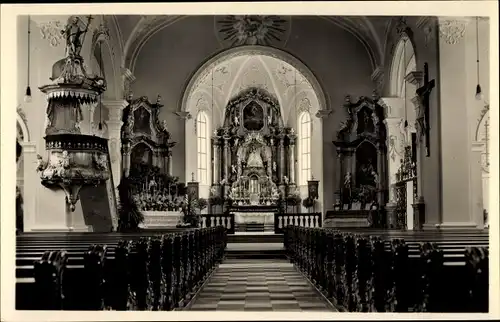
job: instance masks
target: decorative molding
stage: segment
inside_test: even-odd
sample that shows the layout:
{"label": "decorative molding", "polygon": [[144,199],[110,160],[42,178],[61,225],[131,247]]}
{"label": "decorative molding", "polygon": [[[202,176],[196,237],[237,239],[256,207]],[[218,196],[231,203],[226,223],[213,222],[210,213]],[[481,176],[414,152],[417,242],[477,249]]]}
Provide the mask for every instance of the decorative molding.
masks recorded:
{"label": "decorative molding", "polygon": [[217,16],[214,18],[215,32],[219,41],[223,47],[231,47],[243,45],[261,45],[284,46],[289,38],[291,26],[291,18],[286,16],[268,15],[228,15],[226,16]]}
{"label": "decorative molding", "polygon": [[52,20],[47,22],[39,22],[38,24],[42,38],[49,41],[50,46],[55,47],[59,46],[64,39],[64,31],[65,25],[61,21],[57,20]]}
{"label": "decorative molding", "polygon": [[207,111],[209,105],[207,99],[204,97],[200,97],[202,98],[199,98],[196,104],[196,108],[198,112],[203,111]]}
{"label": "decorative molding", "polygon": [[297,107],[298,113],[306,112],[310,112],[312,105],[309,99],[310,98],[304,97],[299,101],[299,103]]}
{"label": "decorative molding", "polygon": [[447,44],[458,44],[465,35],[466,29],[468,23],[468,19],[443,18],[439,18],[439,33],[440,37],[444,39]]}

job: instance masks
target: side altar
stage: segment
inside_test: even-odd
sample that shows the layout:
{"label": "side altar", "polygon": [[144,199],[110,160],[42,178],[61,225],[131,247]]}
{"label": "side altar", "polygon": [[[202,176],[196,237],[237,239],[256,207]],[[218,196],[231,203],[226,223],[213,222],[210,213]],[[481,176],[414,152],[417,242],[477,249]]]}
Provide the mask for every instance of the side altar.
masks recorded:
{"label": "side altar", "polygon": [[224,201],[226,210],[235,214],[235,226],[251,223],[263,224],[272,228],[274,220],[274,215],[279,209],[279,201],[289,195],[298,193],[295,182],[295,144],[296,136],[293,128],[284,128],[279,104],[276,98],[265,90],[258,88],[251,88],[243,91],[229,102],[226,108],[223,126],[215,130],[212,139],[212,145],[214,158],[213,167],[213,184],[211,188],[211,199],[218,198]]}
{"label": "side altar", "polygon": [[333,144],[336,146],[337,156],[336,171],[339,175],[336,183],[335,196],[336,202],[333,210],[327,211],[325,218],[325,226],[336,227],[376,227],[384,224],[384,207],[388,199],[386,143],[386,129],[384,123],[384,108],[378,104],[378,96],[374,93],[371,98],[361,96],[358,101],[352,102],[350,95],[346,97],[344,107],[347,113],[347,119],[342,125]]}
{"label": "side altar", "polygon": [[127,106],[123,112],[123,125],[121,131],[122,157],[122,175],[128,178],[132,184],[132,197],[138,209],[144,215],[144,220],[139,227],[144,228],[175,227],[180,221],[182,217],[179,206],[183,200],[186,188],[184,183],[179,183],[177,178],[172,176],[172,149],[175,145],[167,128],[165,120],[159,120],[159,114],[162,106],[160,95],[155,102],[150,102],[147,97],[143,96],[136,99],[129,97]]}

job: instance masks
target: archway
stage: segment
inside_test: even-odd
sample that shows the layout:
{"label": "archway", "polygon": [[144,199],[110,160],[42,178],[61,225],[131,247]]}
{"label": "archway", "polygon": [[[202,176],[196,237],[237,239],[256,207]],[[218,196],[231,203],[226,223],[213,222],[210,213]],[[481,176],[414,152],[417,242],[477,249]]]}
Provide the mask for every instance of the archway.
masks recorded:
{"label": "archway", "polygon": [[[321,110],[329,110],[330,108],[323,90],[317,79],[308,67],[297,58],[286,52],[275,48],[262,46],[241,46],[226,50],[213,56],[196,69],[186,86],[178,110],[179,115],[185,116],[185,178],[191,178],[191,173],[197,173],[198,148],[196,142],[196,121],[198,113],[202,110],[207,116],[211,127],[208,133],[212,134],[215,129],[221,127],[225,116],[226,106],[230,100],[249,88],[260,88],[270,93],[277,98],[283,125],[297,131],[298,116],[304,112],[310,113],[312,122],[311,149],[311,155],[319,156],[312,159],[311,170],[311,176],[320,180],[320,197],[319,204],[322,204],[323,158],[323,136],[321,119],[315,116]],[[200,185],[200,196],[207,197],[209,193],[209,186]],[[207,162],[209,167],[213,168],[215,160],[209,155]],[[307,196],[307,186],[300,187],[302,197]],[[290,165],[296,167],[300,165]]]}
{"label": "archway", "polygon": [[[25,222],[24,206],[24,202],[28,196],[28,201],[33,202],[29,199],[35,197],[31,195],[26,196],[25,191],[25,178],[28,174],[25,168],[31,166],[29,156],[26,161],[25,154],[25,147],[29,149],[30,141],[30,137],[25,116],[22,109],[18,108],[16,123],[16,231],[21,232],[25,230],[24,220]],[[30,184],[30,180],[28,180],[28,184]],[[32,151],[27,151],[32,154]],[[31,191],[31,188],[26,190]]]}
{"label": "archway", "polygon": [[480,156],[481,175],[482,187],[482,204],[485,217],[484,216],[485,225],[488,225],[489,203],[490,172],[490,162],[491,158],[490,143],[491,132],[490,122],[489,105],[486,105],[483,110],[476,130],[474,141],[481,147]]}
{"label": "archway", "polygon": [[[390,71],[390,96],[394,97],[397,102],[388,111],[386,117],[386,121],[391,123],[387,128],[389,167],[389,185],[396,183],[396,172],[398,171],[405,156],[405,148],[416,144],[416,113],[414,103],[413,103],[418,83],[416,76],[416,58],[414,45],[410,38],[406,33],[402,33],[395,49]],[[391,188],[388,196],[392,200],[394,196]]]}

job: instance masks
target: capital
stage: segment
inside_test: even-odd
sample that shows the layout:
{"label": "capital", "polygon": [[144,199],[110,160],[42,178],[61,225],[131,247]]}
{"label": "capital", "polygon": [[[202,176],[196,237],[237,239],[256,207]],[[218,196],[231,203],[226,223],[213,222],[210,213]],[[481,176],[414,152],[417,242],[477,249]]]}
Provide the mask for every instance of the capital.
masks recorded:
{"label": "capital", "polygon": [[404,101],[402,98],[398,97],[383,97],[379,99],[377,103],[384,108],[384,114],[385,114],[387,118],[392,117],[400,117],[402,113]]}
{"label": "capital", "polygon": [[179,111],[174,113],[179,117],[184,120],[188,120],[192,118],[191,114],[189,112],[183,111]]}
{"label": "capital", "polygon": [[109,114],[109,121],[114,122],[121,122],[122,118],[122,112],[125,107],[128,106],[128,102],[124,100],[104,100],[103,99],[102,104],[108,108]]}
{"label": "capital", "polygon": [[315,116],[320,119],[323,119],[328,118],[333,111],[331,110],[319,110],[316,114]]}
{"label": "capital", "polygon": [[469,20],[464,17],[438,17],[439,30],[439,34],[442,39],[448,44],[455,44],[459,43],[461,39],[465,36],[466,28],[468,24]]}
{"label": "capital", "polygon": [[418,87],[421,85],[423,78],[423,72],[421,71],[412,71],[405,76],[405,81],[406,81]]}

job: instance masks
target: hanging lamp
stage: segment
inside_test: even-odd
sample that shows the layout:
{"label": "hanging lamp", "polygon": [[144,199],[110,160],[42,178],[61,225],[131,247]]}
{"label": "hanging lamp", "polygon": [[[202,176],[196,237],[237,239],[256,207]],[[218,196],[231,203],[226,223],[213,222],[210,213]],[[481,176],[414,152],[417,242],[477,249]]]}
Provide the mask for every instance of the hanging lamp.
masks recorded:
{"label": "hanging lamp", "polygon": [[478,83],[476,87],[476,91],[475,96],[476,100],[481,100],[483,99],[482,90],[480,84],[480,69],[479,50],[479,17],[476,17],[476,47],[477,67],[477,77]]}
{"label": "hanging lamp", "polygon": [[30,58],[31,52],[30,48],[31,26],[31,18],[28,14],[28,29],[27,56],[27,85],[25,93],[24,100],[26,103],[30,103],[32,99],[30,84]]}

